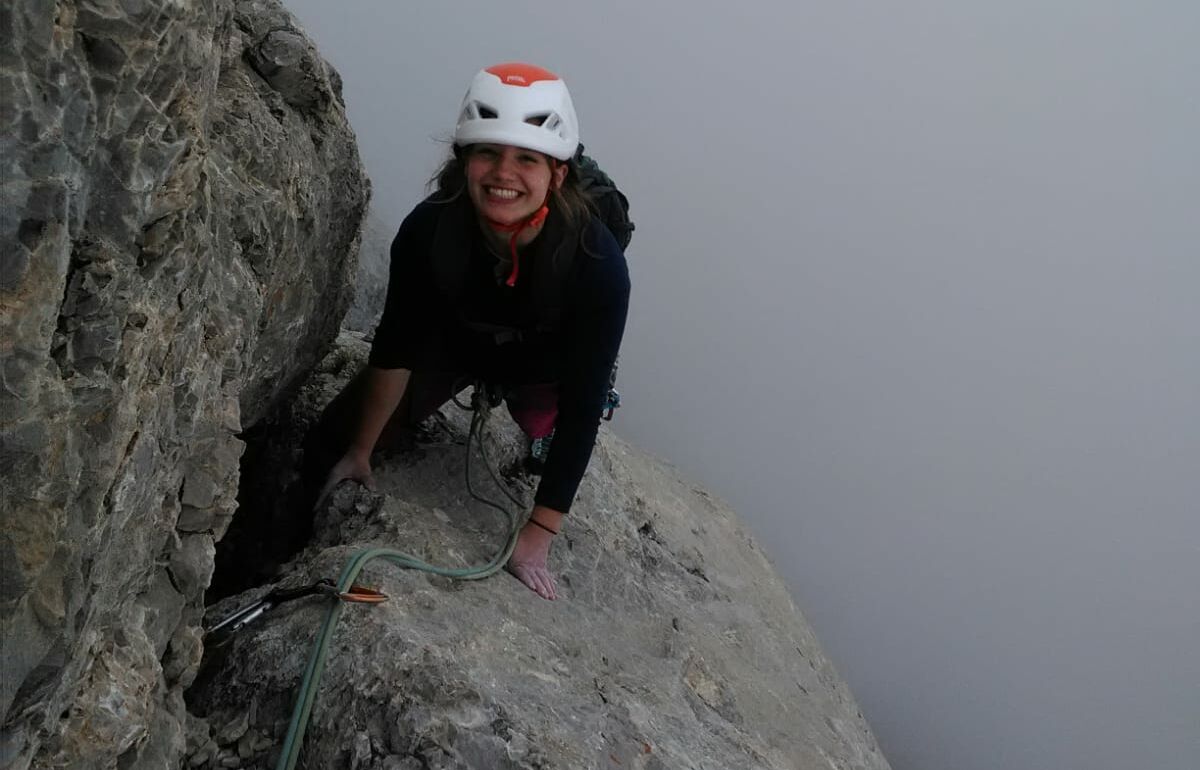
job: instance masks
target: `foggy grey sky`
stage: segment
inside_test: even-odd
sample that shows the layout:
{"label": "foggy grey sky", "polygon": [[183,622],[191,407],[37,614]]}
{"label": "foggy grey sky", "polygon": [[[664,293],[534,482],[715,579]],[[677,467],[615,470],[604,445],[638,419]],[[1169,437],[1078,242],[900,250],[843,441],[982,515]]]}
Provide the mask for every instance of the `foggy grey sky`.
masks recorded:
{"label": "foggy grey sky", "polygon": [[766,547],[849,683],[896,770],[1194,770],[1200,756],[1200,50],[1200,6],[1193,2],[1072,2],[746,3],[428,4],[286,0],[344,77],[346,102],[374,185],[376,213],[393,228],[422,195],[424,182],[442,157],[467,80],[482,66],[514,58],[539,63],[566,77],[579,112],[584,142],[632,199],[638,229],[629,253],[635,288],[619,383],[627,401],[613,427],[673,462],[733,503]]}

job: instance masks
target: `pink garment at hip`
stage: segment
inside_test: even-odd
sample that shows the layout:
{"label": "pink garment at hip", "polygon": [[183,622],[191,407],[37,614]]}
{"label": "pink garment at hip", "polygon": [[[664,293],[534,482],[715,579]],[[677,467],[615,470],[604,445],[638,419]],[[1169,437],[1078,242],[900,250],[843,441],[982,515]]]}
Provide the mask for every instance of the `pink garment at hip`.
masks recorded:
{"label": "pink garment at hip", "polygon": [[543,383],[522,386],[515,389],[506,399],[508,409],[513,418],[526,434],[535,439],[547,437],[553,431],[557,416],[557,383]]}

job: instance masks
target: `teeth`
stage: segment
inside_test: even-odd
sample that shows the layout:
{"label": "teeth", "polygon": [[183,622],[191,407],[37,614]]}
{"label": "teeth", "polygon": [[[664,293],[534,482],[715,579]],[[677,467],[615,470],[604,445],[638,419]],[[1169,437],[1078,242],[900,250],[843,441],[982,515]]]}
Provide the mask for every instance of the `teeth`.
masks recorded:
{"label": "teeth", "polygon": [[519,192],[515,190],[500,188],[489,187],[487,191],[489,195],[496,197],[507,199],[513,199],[519,196]]}

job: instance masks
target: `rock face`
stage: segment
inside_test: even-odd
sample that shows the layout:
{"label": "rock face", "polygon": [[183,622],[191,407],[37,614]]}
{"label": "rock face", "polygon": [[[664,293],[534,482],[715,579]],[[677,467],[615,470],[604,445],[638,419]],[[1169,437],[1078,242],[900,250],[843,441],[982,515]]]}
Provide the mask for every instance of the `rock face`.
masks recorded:
{"label": "rock face", "polygon": [[354,297],[342,327],[358,332],[372,333],[379,321],[385,302],[389,278],[390,252],[391,243],[396,234],[395,229],[387,226],[373,211],[369,211],[363,226]]}
{"label": "rock face", "polygon": [[[575,505],[551,556],[560,577],[560,601],[545,602],[503,572],[483,582],[454,582],[374,561],[359,580],[392,597],[379,607],[349,605],[341,616],[302,757],[302,766],[416,770],[420,768],[636,768],[659,770],[693,768],[882,769],[888,767],[853,700],[763,555],[726,506],[682,479],[675,471],[604,430]],[[504,541],[503,517],[468,497],[464,480],[466,414],[449,405],[413,448],[375,458],[378,495],[345,483],[317,519],[312,544],[285,568],[284,585],[337,576],[350,555],[370,546],[396,547],[436,563],[458,566],[483,563]],[[325,614],[325,598],[284,604],[212,652],[190,696],[195,717],[189,729],[189,766],[218,768],[236,758],[243,768],[273,766],[314,636]],[[510,491],[530,501],[536,481],[515,470],[524,444],[508,416],[496,412],[486,445]],[[350,341],[331,356],[297,401],[315,411],[363,361],[367,345]],[[266,587],[226,599],[208,613],[213,622],[260,597]],[[472,468],[475,487],[490,498],[504,500],[476,460]]]}
{"label": "rock face", "polygon": [[14,0],[0,10],[5,42],[0,48],[2,203],[0,210],[0,620],[3,626],[0,765],[12,767],[132,768],[177,767],[184,748],[182,689],[194,678],[201,652],[202,595],[212,572],[214,547],[234,511],[242,432],[312,368],[334,335],[348,304],[359,230],[369,189],[344,112],[337,77],[277,3],[224,0]]}
{"label": "rock face", "polygon": [[[292,512],[275,493],[293,482],[300,436],[317,411],[366,359],[361,337],[324,356],[349,303],[368,188],[341,101],[339,79],[279,4],[263,0],[14,0],[0,9],[6,44],[0,47],[0,196],[0,610],[4,665],[0,689],[0,766],[18,768],[264,767],[273,761],[322,607],[311,598],[276,610],[203,660],[204,593],[213,577],[215,549],[235,513],[244,436],[257,436],[238,521],[259,510],[270,528],[290,527]],[[546,603],[504,574],[482,583],[457,583],[376,563],[363,577],[394,597],[385,606],[347,610],[314,714],[304,761],[310,767],[388,768],[887,768],[861,715],[764,557],[725,506],[605,431],[566,530],[555,547],[563,600]],[[378,495],[345,485],[317,520],[307,549],[281,566],[283,583],[336,575],[347,556],[368,544],[399,545],[434,562],[483,562],[504,537],[498,515],[465,497],[463,413],[447,412],[413,447],[380,459]],[[521,436],[499,415],[486,442],[512,492],[529,500],[535,482],[518,471]],[[211,621],[267,591],[264,587],[228,597],[208,613]],[[261,554],[248,535],[230,567],[252,571]],[[366,296],[358,326],[369,329],[380,296]]]}

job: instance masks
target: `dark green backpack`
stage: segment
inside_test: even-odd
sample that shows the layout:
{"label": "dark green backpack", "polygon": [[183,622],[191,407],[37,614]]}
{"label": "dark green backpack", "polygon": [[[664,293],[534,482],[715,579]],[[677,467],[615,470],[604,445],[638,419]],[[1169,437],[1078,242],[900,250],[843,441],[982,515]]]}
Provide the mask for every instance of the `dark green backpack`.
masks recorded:
{"label": "dark green backpack", "polygon": [[[617,188],[615,183],[599,166],[594,159],[584,154],[584,148],[581,143],[574,157],[580,172],[580,186],[593,202],[600,218],[612,233],[622,251],[630,244],[635,226],[629,216],[629,203],[627,197]],[[611,421],[616,409],[621,406],[621,397],[615,386],[618,366],[615,362],[609,378],[609,385],[604,406],[603,419]]]}
{"label": "dark green backpack", "polygon": [[612,233],[623,252],[630,243],[635,226],[629,216],[629,203],[627,197],[618,189],[613,181],[599,166],[594,159],[584,154],[584,148],[581,143],[576,153],[575,159],[580,175],[580,186],[591,199],[596,207],[598,215]]}

